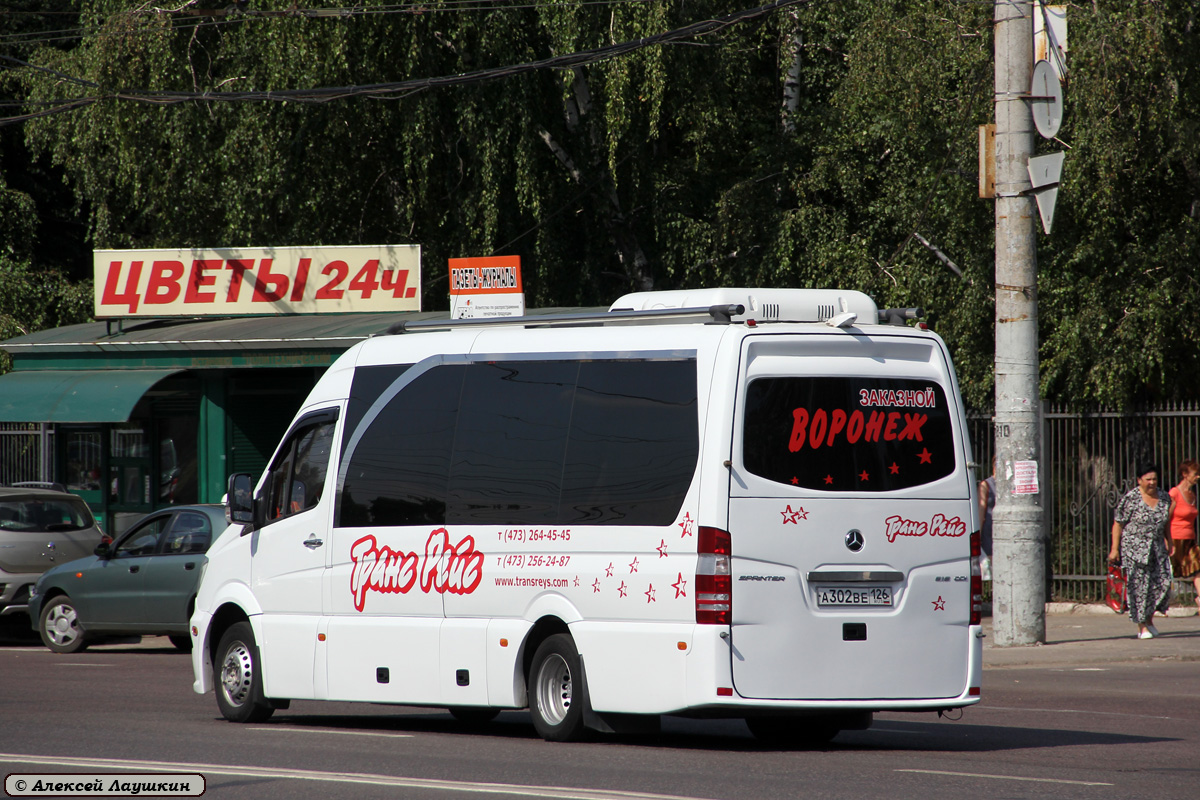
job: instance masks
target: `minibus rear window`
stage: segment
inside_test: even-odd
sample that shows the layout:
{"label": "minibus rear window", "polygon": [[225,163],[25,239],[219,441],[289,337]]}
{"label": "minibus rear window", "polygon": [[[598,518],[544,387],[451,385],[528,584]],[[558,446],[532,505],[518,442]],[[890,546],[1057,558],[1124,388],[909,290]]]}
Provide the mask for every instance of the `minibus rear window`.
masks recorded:
{"label": "minibus rear window", "polygon": [[940,386],[927,380],[832,377],[782,377],[754,379],[747,388],[743,434],[743,463],[748,472],[779,483],[811,490],[885,492],[931,483],[953,472],[956,463],[951,418],[945,394]]}

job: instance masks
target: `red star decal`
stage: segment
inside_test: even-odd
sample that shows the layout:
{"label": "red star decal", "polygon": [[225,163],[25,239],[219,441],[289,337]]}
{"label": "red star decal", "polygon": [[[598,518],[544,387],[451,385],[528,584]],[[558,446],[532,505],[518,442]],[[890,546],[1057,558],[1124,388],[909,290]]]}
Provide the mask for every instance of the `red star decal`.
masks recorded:
{"label": "red star decal", "polygon": [[858,475],[859,479],[864,482],[869,481],[869,473],[865,470]]}
{"label": "red star decal", "polygon": [[928,450],[927,448],[924,448],[922,452],[917,454],[920,460],[919,464],[920,463],[931,463],[931,458],[932,454]]}
{"label": "red star decal", "polygon": [[693,535],[693,528],[695,520],[690,517],[690,512],[686,513],[684,519],[678,524],[681,528],[681,538]]}
{"label": "red star decal", "polygon": [[613,564],[610,562],[606,569],[606,577],[612,577],[613,573]]}
{"label": "red star decal", "polygon": [[593,587],[594,593],[598,593],[600,590],[600,583],[598,578],[594,580]]}
{"label": "red star decal", "polygon": [[682,573],[679,573],[677,580],[672,586],[676,590],[675,598],[686,597],[686,587],[687,581],[682,577]]}
{"label": "red star decal", "polygon": [[797,524],[797,520],[798,512],[794,511],[789,504],[784,511],[780,512],[783,517],[782,524]]}
{"label": "red star decal", "polygon": [[936,600],[932,602],[935,611],[945,611],[945,602],[940,595]]}
{"label": "red star decal", "polygon": [[627,596],[627,585],[622,581],[618,588],[619,597],[623,598]]}
{"label": "red star decal", "polygon": [[799,481],[798,477],[793,476],[790,482],[794,485],[798,485]]}
{"label": "red star decal", "polygon": [[644,593],[647,598],[647,603],[656,602],[655,593],[653,585],[651,584],[646,592]]}
{"label": "red star decal", "polygon": [[639,562],[636,556],[633,561],[629,564],[631,573],[635,573],[639,570],[637,568]]}
{"label": "red star decal", "polygon": [[574,581],[574,586],[577,587],[580,585],[580,580],[578,576],[575,576]]}
{"label": "red star decal", "polygon": [[795,512],[795,516],[799,519],[803,519],[806,520],[808,517],[808,513],[802,506]]}
{"label": "red star decal", "polygon": [[894,461],[889,468],[890,474],[897,475],[899,474],[899,466]]}
{"label": "red star decal", "polygon": [[833,484],[833,479],[831,475],[827,475],[824,480],[825,484],[829,485]]}
{"label": "red star decal", "polygon": [[660,545],[656,548],[661,558],[662,557],[667,557],[667,546],[665,540],[661,540]]}

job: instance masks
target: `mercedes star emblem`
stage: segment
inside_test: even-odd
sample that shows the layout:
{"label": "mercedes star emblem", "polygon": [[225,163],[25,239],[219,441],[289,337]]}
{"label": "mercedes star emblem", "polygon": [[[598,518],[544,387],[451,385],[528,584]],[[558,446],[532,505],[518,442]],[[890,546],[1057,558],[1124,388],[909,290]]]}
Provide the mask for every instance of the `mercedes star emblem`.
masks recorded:
{"label": "mercedes star emblem", "polygon": [[845,543],[848,549],[853,552],[858,552],[863,548],[864,540],[861,532],[857,529],[851,529],[845,536]]}

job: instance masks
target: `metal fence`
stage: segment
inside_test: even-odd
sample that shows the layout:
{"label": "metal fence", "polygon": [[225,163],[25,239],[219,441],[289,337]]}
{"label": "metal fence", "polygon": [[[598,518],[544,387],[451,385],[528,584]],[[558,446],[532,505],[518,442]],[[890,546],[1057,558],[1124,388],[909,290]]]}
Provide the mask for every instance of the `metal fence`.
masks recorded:
{"label": "metal fence", "polygon": [[50,481],[53,475],[53,426],[35,423],[0,423],[0,485],[6,485],[22,481]]}
{"label": "metal fence", "polygon": [[[1178,465],[1185,459],[1200,458],[1200,407],[1190,402],[1131,412],[1072,412],[1050,404],[1043,404],[1042,425],[1043,456],[1041,482],[1048,537],[1047,546],[1052,574],[1051,599],[1075,602],[1100,602],[1104,596],[1106,568],[1115,506],[1125,492],[1136,485],[1135,464],[1146,459],[1161,466],[1160,485],[1166,490],[1179,481]],[[972,443],[977,463],[990,465],[994,444],[991,417],[976,413],[970,417]],[[1175,585],[1179,602],[1193,603],[1194,590],[1190,580],[1177,580]]]}
{"label": "metal fence", "polygon": [[[1135,484],[1134,464],[1144,459],[1159,463],[1163,471],[1161,482],[1166,489],[1178,481],[1178,463],[1189,458],[1200,458],[1200,405],[1191,402],[1126,413],[1103,411],[1078,413],[1048,404],[1043,405],[1043,450],[1041,486],[1046,517],[1053,600],[1094,603],[1102,600],[1113,513],[1118,499]],[[0,485],[29,480],[51,480],[53,475],[53,425],[0,422]],[[991,414],[973,413],[968,417],[975,462],[989,466],[995,445]],[[1175,583],[1180,601],[1192,603],[1192,582],[1179,580]],[[980,466],[981,477],[987,474],[987,467]]]}

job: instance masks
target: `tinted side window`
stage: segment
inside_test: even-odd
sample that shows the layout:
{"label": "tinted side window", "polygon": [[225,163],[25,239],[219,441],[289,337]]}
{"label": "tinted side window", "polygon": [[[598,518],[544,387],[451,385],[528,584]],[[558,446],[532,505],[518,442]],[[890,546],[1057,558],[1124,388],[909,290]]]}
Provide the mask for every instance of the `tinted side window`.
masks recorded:
{"label": "tinted side window", "polygon": [[579,524],[667,525],[675,520],[696,469],[698,453],[698,419],[695,360],[672,361],[594,361],[581,364],[564,469],[560,522]]}
{"label": "tinted side window", "polygon": [[263,496],[269,521],[310,509],[318,503],[323,493],[329,461],[331,444],[335,424],[335,420],[325,420],[309,425],[303,425],[290,435],[271,466]]}
{"label": "tinted side window", "polygon": [[565,448],[579,363],[563,361],[476,363],[466,369],[450,476],[447,522],[469,524],[552,524],[557,521]]}
{"label": "tinted side window", "polygon": [[350,527],[383,525],[444,524],[446,517],[446,497],[454,435],[464,370],[463,365],[447,365],[431,369],[400,391],[367,426],[353,451],[347,467],[335,525]]}
{"label": "tinted side window", "polygon": [[941,386],[923,380],[832,377],[759,378],[748,385],[744,423],[743,458],[747,471],[782,484],[818,490],[879,492],[897,490],[935,481],[953,472],[956,462],[948,403]]}
{"label": "tinted side window", "polygon": [[344,432],[341,447],[343,453],[367,411],[387,388],[412,365],[380,365],[355,368],[349,400],[347,404]]}

